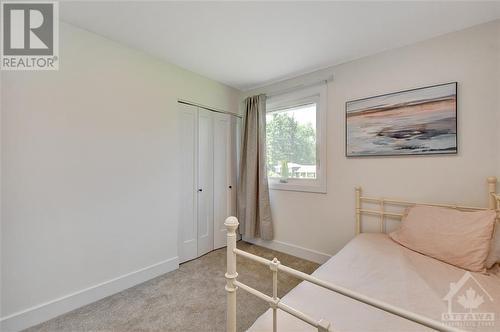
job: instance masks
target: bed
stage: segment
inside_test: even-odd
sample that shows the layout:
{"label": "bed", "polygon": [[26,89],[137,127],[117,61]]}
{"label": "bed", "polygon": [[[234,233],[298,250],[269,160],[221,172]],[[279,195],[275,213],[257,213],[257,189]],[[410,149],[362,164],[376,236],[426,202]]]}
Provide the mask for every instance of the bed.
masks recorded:
{"label": "bed", "polygon": [[[228,218],[228,268],[226,273],[228,301],[227,331],[236,331],[235,321],[236,289],[243,289],[270,303],[270,309],[260,317],[250,328],[250,332],[279,331],[346,331],[430,331],[434,330],[451,331],[500,331],[500,320],[495,324],[495,319],[500,319],[500,274],[498,266],[487,274],[467,271],[408,249],[396,243],[384,233],[386,220],[402,218],[402,214],[387,206],[405,207],[417,204],[412,202],[366,197],[362,196],[361,188],[356,188],[356,236],[340,251],[310,276],[281,265],[277,259],[270,261],[237,249],[233,243],[237,239],[232,237],[237,225],[236,218]],[[273,273],[273,294],[268,296],[237,281],[236,254],[268,265]],[[277,283],[276,278],[278,272],[288,273],[305,280],[281,299],[276,296]],[[379,216],[381,233],[361,233],[362,215]],[[500,195],[496,194],[496,178],[488,178],[489,209],[500,209]],[[488,208],[426,203],[427,205],[447,207],[466,211],[487,209]],[[379,209],[365,209],[363,203],[378,204]],[[455,296],[462,296],[466,294],[465,299],[460,299],[463,307],[458,309]]]}
{"label": "bed", "polygon": [[[364,233],[357,236],[340,251],[313,274],[317,278],[352,289],[369,296],[398,306],[402,308],[440,321],[442,313],[447,313],[447,304],[443,299],[450,289],[450,282],[458,282],[464,274],[463,270],[405,248],[393,241],[385,234]],[[307,282],[303,282],[281,299],[287,304],[309,315],[323,318],[332,323],[333,331],[424,331],[428,329],[418,324],[384,312],[376,308],[322,288]],[[277,325],[281,331],[317,331],[312,326],[284,312],[279,312]],[[494,299],[500,299],[500,278],[496,275],[485,275],[474,272],[475,277]],[[272,313],[270,309],[256,321],[249,331],[272,331]],[[498,331],[500,326],[486,327],[480,331]],[[495,308],[495,315],[500,318],[500,305]]]}

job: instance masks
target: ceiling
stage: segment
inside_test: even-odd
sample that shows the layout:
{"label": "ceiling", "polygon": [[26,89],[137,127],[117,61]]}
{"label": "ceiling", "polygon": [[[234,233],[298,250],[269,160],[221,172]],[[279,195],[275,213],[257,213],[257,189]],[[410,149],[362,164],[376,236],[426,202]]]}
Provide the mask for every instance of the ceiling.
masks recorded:
{"label": "ceiling", "polygon": [[242,90],[246,90],[386,50],[410,44],[436,36],[500,18],[500,2],[338,2],[170,2],[120,1],[100,2],[60,2],[60,15],[62,20],[143,51],[192,71]]}

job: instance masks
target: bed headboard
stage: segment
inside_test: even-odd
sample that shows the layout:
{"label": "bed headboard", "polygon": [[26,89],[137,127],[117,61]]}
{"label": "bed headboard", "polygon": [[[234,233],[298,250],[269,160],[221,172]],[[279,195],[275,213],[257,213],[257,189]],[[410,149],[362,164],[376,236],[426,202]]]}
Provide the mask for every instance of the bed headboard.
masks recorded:
{"label": "bed headboard", "polygon": [[[355,194],[356,200],[355,204],[356,226],[356,234],[361,233],[362,221],[362,215],[366,215],[379,216],[380,232],[385,232],[386,224],[386,219],[394,219],[401,220],[405,213],[386,209],[389,207],[397,207],[406,208],[415,205],[424,205],[450,208],[465,211],[474,211],[492,209],[496,210],[498,215],[497,220],[500,221],[500,194],[497,193],[497,177],[487,177],[488,201],[488,207],[478,207],[453,204],[427,203],[413,202],[401,200],[382,198],[368,197],[362,195],[362,188],[358,186],[355,189]],[[362,203],[367,203],[373,205],[378,205],[378,208],[364,208]]]}

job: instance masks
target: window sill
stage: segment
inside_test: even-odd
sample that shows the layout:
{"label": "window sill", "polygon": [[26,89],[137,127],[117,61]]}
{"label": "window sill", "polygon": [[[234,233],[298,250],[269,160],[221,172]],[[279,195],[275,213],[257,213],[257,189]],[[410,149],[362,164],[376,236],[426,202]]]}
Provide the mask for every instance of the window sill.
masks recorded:
{"label": "window sill", "polygon": [[326,194],[327,192],[326,188],[326,184],[310,185],[301,184],[285,183],[271,182],[270,180],[269,185],[269,189],[274,190],[286,191],[305,192],[313,193]]}

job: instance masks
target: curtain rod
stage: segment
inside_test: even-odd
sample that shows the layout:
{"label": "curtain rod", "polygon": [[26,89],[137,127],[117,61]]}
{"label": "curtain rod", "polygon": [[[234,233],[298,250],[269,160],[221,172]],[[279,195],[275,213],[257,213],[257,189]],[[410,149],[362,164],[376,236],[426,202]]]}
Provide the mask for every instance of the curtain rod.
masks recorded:
{"label": "curtain rod", "polygon": [[265,93],[265,95],[269,98],[275,97],[281,95],[283,95],[287,93],[302,89],[310,88],[310,87],[324,83],[328,83],[329,80],[323,80],[319,81],[316,81],[313,83],[295,85],[281,90],[274,91],[269,93]]}
{"label": "curtain rod", "polygon": [[279,90],[274,91],[269,93],[265,93],[265,95],[269,98],[277,96],[291,92],[301,89],[303,89],[317,85],[324,83],[326,84],[327,83],[333,79],[333,75],[330,77],[325,79],[319,80],[317,80],[310,82],[299,84],[286,88]]}
{"label": "curtain rod", "polygon": [[221,113],[230,115],[235,116],[239,118],[242,118],[242,116],[238,114],[233,113],[218,109],[217,109],[200,104],[185,100],[181,99],[178,99],[178,103],[186,104],[189,105],[202,108],[213,112]]}

